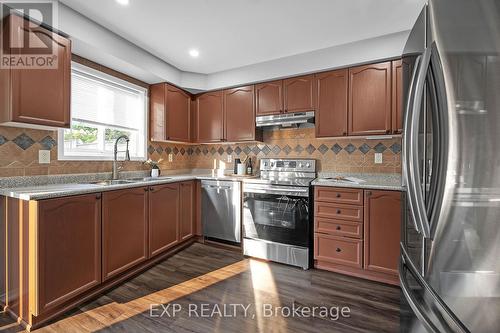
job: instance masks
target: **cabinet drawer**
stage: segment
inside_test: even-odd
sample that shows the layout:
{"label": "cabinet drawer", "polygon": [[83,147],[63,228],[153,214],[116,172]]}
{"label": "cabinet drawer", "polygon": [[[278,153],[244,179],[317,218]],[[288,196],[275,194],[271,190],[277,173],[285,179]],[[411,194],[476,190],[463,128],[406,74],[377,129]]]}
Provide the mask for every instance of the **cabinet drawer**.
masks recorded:
{"label": "cabinet drawer", "polygon": [[316,217],[332,219],[349,220],[347,221],[362,222],[363,220],[363,207],[351,205],[338,204],[334,203],[322,202],[315,202],[315,208],[314,212]]}
{"label": "cabinet drawer", "polygon": [[315,201],[331,202],[336,203],[358,205],[363,206],[363,190],[359,189],[343,188],[333,187],[329,187],[315,186]]}
{"label": "cabinet drawer", "polygon": [[351,222],[343,220],[332,219],[320,218],[315,218],[315,232],[322,233],[328,233],[332,235],[350,237],[361,239],[363,232],[363,224],[361,223]]}
{"label": "cabinet drawer", "polygon": [[318,260],[361,268],[362,266],[362,240],[358,240],[354,239],[323,234],[315,233],[314,240],[314,259]]}

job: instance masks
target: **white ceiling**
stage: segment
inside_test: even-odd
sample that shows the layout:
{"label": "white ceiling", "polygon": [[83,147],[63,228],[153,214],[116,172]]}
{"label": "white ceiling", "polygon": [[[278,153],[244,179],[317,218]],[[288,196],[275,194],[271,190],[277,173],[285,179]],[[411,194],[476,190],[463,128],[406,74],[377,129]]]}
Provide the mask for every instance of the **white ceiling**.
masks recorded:
{"label": "white ceiling", "polygon": [[[108,29],[183,71],[208,74],[227,70],[348,43],[406,30],[411,28],[425,0],[146,0],[129,0],[129,6],[121,6],[114,0],[60,0],[65,4]],[[191,48],[197,48],[201,55],[197,58],[191,58],[188,53]]]}

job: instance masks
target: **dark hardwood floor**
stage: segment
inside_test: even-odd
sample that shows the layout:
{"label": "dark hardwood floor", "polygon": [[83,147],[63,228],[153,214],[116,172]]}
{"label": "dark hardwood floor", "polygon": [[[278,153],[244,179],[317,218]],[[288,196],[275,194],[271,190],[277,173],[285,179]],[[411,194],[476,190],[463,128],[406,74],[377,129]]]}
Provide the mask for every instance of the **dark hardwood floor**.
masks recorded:
{"label": "dark hardwood floor", "polygon": [[[35,332],[213,332],[399,332],[399,306],[400,292],[399,288],[319,270],[303,270],[283,265],[245,258],[234,252],[197,243],[95,300],[81,306]],[[293,317],[284,309],[282,314],[279,306],[291,308],[293,305],[303,307],[338,307],[339,313],[344,306],[350,309],[349,317],[340,317],[335,321],[335,308],[328,317],[317,308],[315,318]],[[22,328],[3,313],[0,317],[0,332],[21,332]],[[221,313],[226,303],[226,314],[233,317],[210,316],[211,312],[219,306]],[[163,307],[159,304],[171,305],[167,309],[170,316],[162,315]],[[241,306],[232,304],[248,305],[247,316]],[[269,316],[271,305],[274,313],[278,309],[278,315]],[[173,317],[174,306],[181,310]]]}

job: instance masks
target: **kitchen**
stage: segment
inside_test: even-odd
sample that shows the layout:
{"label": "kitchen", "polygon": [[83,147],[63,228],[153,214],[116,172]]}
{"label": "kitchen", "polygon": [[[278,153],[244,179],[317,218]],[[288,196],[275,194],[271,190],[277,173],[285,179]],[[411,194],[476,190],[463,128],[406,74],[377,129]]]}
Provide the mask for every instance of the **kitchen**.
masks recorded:
{"label": "kitchen", "polygon": [[[498,44],[493,37],[500,31],[500,9],[494,0],[480,1],[421,0],[335,3],[330,1],[292,2],[281,0],[262,2],[151,1],[148,6],[137,0],[2,2],[2,60],[0,70],[0,178],[2,258],[0,274],[1,329],[9,332],[32,331],[163,331],[167,332],[236,331],[493,332],[500,322],[500,263],[497,257],[500,232],[495,220],[498,198],[494,141],[497,128],[495,113],[499,80]],[[316,18],[303,18],[306,11],[314,11]]]}

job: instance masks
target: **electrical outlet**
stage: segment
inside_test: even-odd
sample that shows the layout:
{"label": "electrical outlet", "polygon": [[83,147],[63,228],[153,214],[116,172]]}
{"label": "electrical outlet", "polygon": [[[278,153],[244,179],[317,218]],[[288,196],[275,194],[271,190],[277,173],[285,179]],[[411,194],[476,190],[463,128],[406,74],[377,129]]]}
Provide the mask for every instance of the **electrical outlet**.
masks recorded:
{"label": "electrical outlet", "polygon": [[374,163],[377,164],[381,164],[383,160],[382,157],[382,153],[375,153]]}
{"label": "electrical outlet", "polygon": [[168,155],[168,162],[173,162],[173,155],[174,154],[170,153]]}
{"label": "electrical outlet", "polygon": [[50,150],[39,150],[39,164],[50,164]]}
{"label": "electrical outlet", "polygon": [[227,163],[232,163],[232,159],[233,161],[232,156],[233,155],[228,155],[227,158]]}

